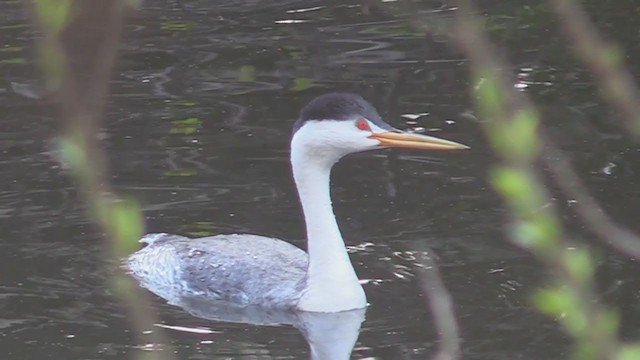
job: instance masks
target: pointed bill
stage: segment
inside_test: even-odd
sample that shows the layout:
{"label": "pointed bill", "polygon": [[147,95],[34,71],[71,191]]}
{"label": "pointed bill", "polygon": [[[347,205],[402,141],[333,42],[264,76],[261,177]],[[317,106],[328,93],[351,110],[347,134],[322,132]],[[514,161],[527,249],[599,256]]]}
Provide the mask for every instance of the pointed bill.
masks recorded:
{"label": "pointed bill", "polygon": [[404,148],[434,150],[460,150],[469,149],[468,146],[455,142],[435,137],[425,135],[403,132],[384,132],[380,133],[374,133],[369,137],[379,141],[381,146],[385,147]]}

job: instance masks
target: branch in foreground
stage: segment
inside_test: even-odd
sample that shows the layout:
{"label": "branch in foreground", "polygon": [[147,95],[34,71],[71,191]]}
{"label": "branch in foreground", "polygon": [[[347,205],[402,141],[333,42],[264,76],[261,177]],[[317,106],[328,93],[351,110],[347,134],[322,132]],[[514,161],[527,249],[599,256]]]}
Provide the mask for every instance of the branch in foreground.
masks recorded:
{"label": "branch in foreground", "polygon": [[[116,58],[120,36],[128,0],[34,0],[26,2],[35,25],[42,32],[37,44],[40,63],[48,90],[55,95],[60,113],[61,124],[65,132],[61,145],[62,156],[69,166],[78,186],[80,194],[88,205],[94,221],[105,234],[114,259],[118,261],[141,236],[143,226],[140,212],[133,202],[119,200],[113,193],[106,176],[107,155],[99,142],[98,137],[104,106],[107,100],[110,76]],[[143,303],[139,288],[121,272],[117,272],[112,280],[116,292],[128,306],[132,325],[139,336],[154,323],[154,316]],[[156,329],[151,336],[151,340],[157,344],[169,344]],[[170,349],[152,354],[159,359],[171,359],[173,352]],[[146,343],[149,339],[139,339]]]}
{"label": "branch in foreground", "polygon": [[574,207],[586,226],[593,232],[599,236],[603,241],[614,249],[620,252],[636,259],[640,259],[640,238],[630,231],[615,224],[606,214],[597,202],[589,193],[582,182],[573,170],[570,162],[564,154],[554,145],[548,141],[545,142],[543,153],[543,158],[545,162],[549,167],[556,183],[560,186],[561,190],[576,201]]}
{"label": "branch in foreground", "polygon": [[453,308],[453,301],[443,282],[438,268],[436,263],[432,258],[428,249],[423,245],[420,249],[416,251],[418,255],[417,259],[416,270],[423,295],[426,299],[434,319],[434,325],[439,337],[440,349],[434,360],[454,360],[461,359],[460,335]]}
{"label": "branch in foreground", "polygon": [[633,80],[633,76],[626,70],[622,64],[624,56],[621,50],[603,39],[580,5],[574,0],[551,0],[552,6],[559,18],[561,26],[567,38],[570,39],[576,53],[589,68],[597,81],[602,94],[611,105],[623,114],[626,121],[625,125],[635,136],[640,136],[640,92]]}

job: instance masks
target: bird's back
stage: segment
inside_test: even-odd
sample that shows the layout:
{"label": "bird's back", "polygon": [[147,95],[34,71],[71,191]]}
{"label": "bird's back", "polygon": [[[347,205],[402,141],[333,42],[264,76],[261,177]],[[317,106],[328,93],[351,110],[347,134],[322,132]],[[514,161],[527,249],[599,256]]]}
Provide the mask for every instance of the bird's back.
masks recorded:
{"label": "bird's back", "polygon": [[182,236],[167,234],[148,234],[140,241],[147,243],[147,246],[130,256],[127,261],[128,269],[140,282],[143,286],[170,301],[182,296],[202,296],[241,305],[255,305],[282,308],[295,306],[303,288],[307,269],[308,257],[304,251],[286,242],[277,239],[254,235],[222,235],[192,239]]}

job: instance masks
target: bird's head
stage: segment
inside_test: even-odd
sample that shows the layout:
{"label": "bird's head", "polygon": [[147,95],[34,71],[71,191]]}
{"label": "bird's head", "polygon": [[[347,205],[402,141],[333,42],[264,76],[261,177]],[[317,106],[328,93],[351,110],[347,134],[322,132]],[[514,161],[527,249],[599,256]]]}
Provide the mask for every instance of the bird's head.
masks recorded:
{"label": "bird's head", "polygon": [[406,132],[396,129],[382,120],[374,107],[359,95],[347,93],[330,93],[316,98],[304,107],[295,125],[291,145],[292,152],[298,152],[303,153],[308,157],[323,159],[332,164],[347,154],[357,152],[383,148],[407,148],[429,150],[456,150],[469,149],[466,145],[435,137]]}

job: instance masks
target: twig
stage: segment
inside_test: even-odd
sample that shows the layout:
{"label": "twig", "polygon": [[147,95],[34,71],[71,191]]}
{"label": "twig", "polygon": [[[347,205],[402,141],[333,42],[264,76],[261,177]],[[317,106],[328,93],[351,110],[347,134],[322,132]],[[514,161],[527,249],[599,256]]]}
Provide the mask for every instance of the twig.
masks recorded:
{"label": "twig", "polygon": [[572,168],[571,164],[567,157],[554,145],[549,141],[545,142],[542,158],[549,167],[555,181],[560,187],[563,192],[575,200],[574,207],[577,213],[582,219],[584,224],[593,232],[614,249],[620,252],[636,259],[640,259],[640,238],[630,231],[615,224],[606,214],[596,201],[590,194]]}
{"label": "twig", "polygon": [[433,360],[455,360],[461,358],[460,335],[453,308],[453,301],[443,282],[438,268],[436,263],[429,254],[427,248],[422,243],[416,251],[418,255],[417,260],[416,269],[422,292],[432,313],[434,320],[434,326],[439,336],[440,350]]}
{"label": "twig", "polygon": [[636,136],[640,136],[640,92],[633,81],[633,77],[622,65],[623,54],[621,50],[603,39],[582,8],[573,0],[551,0],[552,6],[560,19],[559,23],[565,34],[575,46],[575,51],[595,76],[602,94],[614,108],[618,109],[624,116],[627,128]]}

